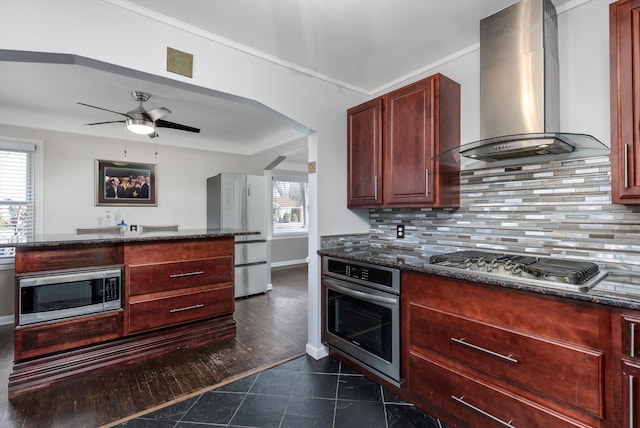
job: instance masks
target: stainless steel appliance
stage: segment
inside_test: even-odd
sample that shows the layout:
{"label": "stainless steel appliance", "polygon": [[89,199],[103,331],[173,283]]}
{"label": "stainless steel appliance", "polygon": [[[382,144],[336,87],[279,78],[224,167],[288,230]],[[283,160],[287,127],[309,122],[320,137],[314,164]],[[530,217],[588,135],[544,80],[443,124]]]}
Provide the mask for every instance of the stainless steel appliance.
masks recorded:
{"label": "stainless steel appliance", "polygon": [[19,325],[25,325],[121,309],[122,283],[122,267],[110,267],[101,269],[53,271],[30,275],[21,275],[17,277],[19,289]]}
{"label": "stainless steel appliance", "polygon": [[500,161],[533,156],[565,154],[575,152],[575,156],[608,151],[608,147],[589,135],[563,132],[560,125],[559,92],[558,27],[556,10],[551,0],[522,0],[480,21],[480,123],[481,141],[464,145],[459,152],[464,156],[485,161]]}
{"label": "stainless steel appliance", "polygon": [[322,271],[322,288],[324,313],[322,319],[323,342],[335,351],[399,387],[400,379],[400,277],[398,269],[366,264],[329,257],[324,257]]}
{"label": "stainless steel appliance", "polygon": [[207,179],[207,227],[211,229],[234,229],[238,230],[260,232],[259,235],[236,236],[235,267],[235,298],[266,292],[269,286],[269,267],[267,261],[266,223],[269,210],[267,210],[267,177],[232,173],[222,173]]}
{"label": "stainless steel appliance", "polygon": [[497,253],[472,250],[461,251],[431,256],[430,263],[441,266],[472,271],[499,277],[505,277],[529,284],[580,291],[587,291],[606,276],[606,272],[600,270],[596,263],[581,261],[524,255]]}

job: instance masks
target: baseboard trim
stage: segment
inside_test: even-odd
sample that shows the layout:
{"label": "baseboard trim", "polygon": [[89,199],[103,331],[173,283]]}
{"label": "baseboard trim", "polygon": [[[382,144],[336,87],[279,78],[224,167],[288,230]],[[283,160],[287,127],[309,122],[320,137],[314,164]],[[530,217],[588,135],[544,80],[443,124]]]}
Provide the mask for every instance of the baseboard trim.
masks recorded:
{"label": "baseboard trim", "polygon": [[306,259],[288,260],[289,261],[273,262],[270,264],[271,268],[278,267],[289,266],[301,264],[306,264],[308,263],[308,259],[304,258]]}
{"label": "baseboard trim", "polygon": [[13,315],[9,315],[5,316],[0,316],[0,325],[7,325],[14,324],[15,320],[15,316]]}
{"label": "baseboard trim", "polygon": [[318,360],[323,358],[329,356],[329,350],[326,346],[316,347],[307,342],[306,347],[306,353],[315,359]]}

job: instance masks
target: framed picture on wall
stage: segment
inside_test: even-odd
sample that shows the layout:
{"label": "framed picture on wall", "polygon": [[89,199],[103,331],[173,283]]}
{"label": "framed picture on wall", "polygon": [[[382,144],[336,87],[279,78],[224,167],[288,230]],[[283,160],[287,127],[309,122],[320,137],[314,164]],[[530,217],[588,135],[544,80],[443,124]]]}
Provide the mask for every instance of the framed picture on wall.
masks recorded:
{"label": "framed picture on wall", "polygon": [[129,163],[117,161],[95,160],[95,167],[96,173],[95,184],[96,206],[157,206],[156,164]]}

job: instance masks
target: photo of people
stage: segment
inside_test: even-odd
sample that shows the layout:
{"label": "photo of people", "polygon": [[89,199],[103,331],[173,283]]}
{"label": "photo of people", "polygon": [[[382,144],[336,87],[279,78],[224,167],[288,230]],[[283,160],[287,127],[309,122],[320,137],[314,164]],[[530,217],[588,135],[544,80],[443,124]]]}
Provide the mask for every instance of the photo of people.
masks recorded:
{"label": "photo of people", "polygon": [[96,161],[97,178],[96,199],[96,205],[151,205],[156,206],[155,197],[155,165],[139,164],[129,164],[120,162],[104,161]]}

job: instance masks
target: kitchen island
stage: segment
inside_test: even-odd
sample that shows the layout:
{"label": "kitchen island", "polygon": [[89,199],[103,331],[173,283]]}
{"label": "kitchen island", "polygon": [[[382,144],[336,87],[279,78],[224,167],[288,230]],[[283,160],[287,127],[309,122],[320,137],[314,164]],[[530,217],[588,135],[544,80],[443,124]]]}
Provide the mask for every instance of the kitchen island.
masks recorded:
{"label": "kitchen island", "polygon": [[[239,234],[250,235],[254,232],[226,230],[194,230],[75,235],[52,235],[39,237],[32,241],[15,243],[16,302],[14,338],[14,367],[9,379],[9,397],[103,368],[132,363],[164,354],[180,348],[198,346],[235,337],[234,302],[234,237]],[[101,272],[109,272],[108,285],[104,286],[85,278],[101,276]],[[34,291],[37,286],[26,287],[26,284],[46,284],[47,289]],[[81,288],[86,291],[75,296],[68,295]],[[88,300],[86,304],[77,305],[74,300]]]}

